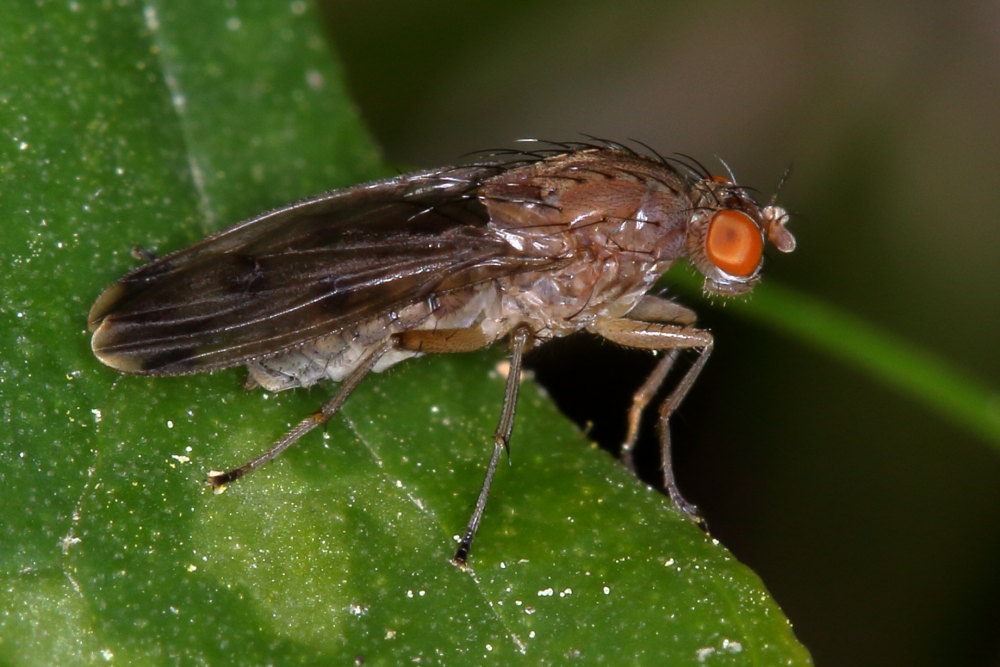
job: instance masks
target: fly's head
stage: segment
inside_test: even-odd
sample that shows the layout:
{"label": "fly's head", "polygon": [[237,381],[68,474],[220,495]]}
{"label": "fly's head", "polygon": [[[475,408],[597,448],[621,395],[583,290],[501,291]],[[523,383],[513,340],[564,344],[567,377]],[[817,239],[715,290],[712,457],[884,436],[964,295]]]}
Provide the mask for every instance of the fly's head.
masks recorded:
{"label": "fly's head", "polygon": [[687,229],[686,248],[688,258],[705,277],[703,288],[708,294],[737,295],[749,292],[758,281],[762,265],[765,239],[782,252],[791,252],[795,247],[795,239],[785,226],[789,219],[788,213],[772,201],[767,206],[760,206],[749,196],[745,189],[724,178],[714,177],[698,181],[694,184],[695,202]]}

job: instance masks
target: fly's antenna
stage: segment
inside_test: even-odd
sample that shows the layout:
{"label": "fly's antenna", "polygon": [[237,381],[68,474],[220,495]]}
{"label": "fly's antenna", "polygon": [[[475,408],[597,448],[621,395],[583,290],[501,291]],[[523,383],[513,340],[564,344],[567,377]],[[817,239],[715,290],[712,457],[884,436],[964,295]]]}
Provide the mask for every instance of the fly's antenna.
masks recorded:
{"label": "fly's antenna", "polygon": [[780,178],[774,194],[767,205],[762,210],[765,232],[772,243],[779,251],[787,253],[793,251],[796,245],[795,238],[785,227],[790,217],[785,209],[775,205],[779,193],[790,175],[792,166],[790,163]]}
{"label": "fly's antenna", "polygon": [[768,205],[773,206],[776,202],[780,192],[790,176],[793,167],[793,163],[789,163],[779,180],[774,193],[770,199]]}

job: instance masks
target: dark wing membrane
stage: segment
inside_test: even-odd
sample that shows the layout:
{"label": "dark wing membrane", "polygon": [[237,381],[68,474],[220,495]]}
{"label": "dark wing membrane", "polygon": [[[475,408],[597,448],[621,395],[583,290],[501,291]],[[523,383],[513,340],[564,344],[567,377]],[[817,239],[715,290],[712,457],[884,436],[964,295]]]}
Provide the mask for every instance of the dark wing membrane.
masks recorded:
{"label": "dark wing membrane", "polygon": [[438,294],[538,266],[540,261],[523,258],[486,228],[487,212],[475,195],[482,180],[497,173],[498,167],[482,166],[424,172],[334,192],[257,217],[135,270],[103,293],[89,313],[94,353],[105,363],[124,372],[159,375],[185,374],[236,365],[253,358],[272,354]]}

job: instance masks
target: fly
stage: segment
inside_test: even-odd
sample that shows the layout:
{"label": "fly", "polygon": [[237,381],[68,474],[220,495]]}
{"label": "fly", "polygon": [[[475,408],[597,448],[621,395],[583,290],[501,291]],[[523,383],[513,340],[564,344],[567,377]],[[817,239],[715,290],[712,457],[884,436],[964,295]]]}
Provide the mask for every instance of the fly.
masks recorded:
{"label": "fly", "polygon": [[716,177],[694,160],[637,151],[616,142],[542,143],[534,150],[489,154],[479,162],[424,171],[329,192],[252,218],[182,250],[148,262],[106,289],[89,311],[93,351],[101,362],[124,373],[157,376],[181,375],[247,365],[250,385],[276,392],[329,380],[339,383],[332,397],[260,456],[228,472],[210,472],[209,481],[217,491],[272,459],[309,432],[332,418],[367,374],[423,354],[474,351],[506,338],[510,349],[510,370],[484,481],[453,561],[464,567],[483,514],[497,465],[512,433],[523,354],[533,346],[583,329],[632,348],[667,351],[632,400],[622,458],[631,467],[640,418],[683,348],[698,354],[659,409],[660,442],[665,488],[679,509],[699,521],[698,510],[680,494],[671,466],[668,421],[706,363],[714,342],[710,332],[694,327],[695,313],[671,300],[646,293],[675,260],[686,258],[704,275],[704,292],[727,296],[747,293],[758,282],[766,239],[784,253],[795,249],[786,211],[772,202],[762,207],[734,179]]}

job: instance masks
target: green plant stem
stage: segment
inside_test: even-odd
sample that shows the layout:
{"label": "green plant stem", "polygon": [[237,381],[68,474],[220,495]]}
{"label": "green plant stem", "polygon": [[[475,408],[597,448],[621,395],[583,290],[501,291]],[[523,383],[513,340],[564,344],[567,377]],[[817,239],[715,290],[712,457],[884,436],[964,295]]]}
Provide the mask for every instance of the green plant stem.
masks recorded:
{"label": "green plant stem", "polygon": [[[797,339],[811,344],[834,357],[844,360],[889,386],[919,401],[960,427],[976,434],[1000,452],[1000,391],[961,371],[935,354],[871,324],[854,315],[784,286],[768,283],[755,288],[752,300],[734,300],[732,307],[743,316],[772,327]],[[690,274],[677,275],[675,283],[687,292],[701,287]]]}

